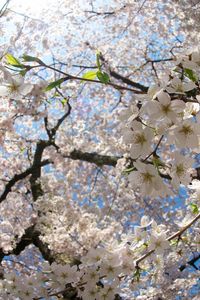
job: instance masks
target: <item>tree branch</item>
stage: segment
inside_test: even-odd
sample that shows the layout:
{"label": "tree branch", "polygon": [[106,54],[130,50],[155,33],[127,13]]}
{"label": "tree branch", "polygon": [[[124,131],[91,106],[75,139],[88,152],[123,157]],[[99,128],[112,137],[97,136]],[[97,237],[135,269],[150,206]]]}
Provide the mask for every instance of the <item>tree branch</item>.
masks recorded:
{"label": "tree branch", "polygon": [[100,58],[103,63],[106,64],[109,70],[110,75],[116,79],[120,80],[124,83],[138,89],[143,93],[146,93],[147,92],[149,87],[143,85],[139,83],[135,82],[124,76],[119,74],[113,70],[112,69],[109,65],[109,64],[105,59],[102,54],[101,52],[100,54]]}
{"label": "tree branch", "polygon": [[[32,166],[23,172],[19,174],[14,175],[14,176],[6,185],[3,193],[0,198],[0,203],[4,200],[5,200],[9,192],[11,192],[13,186],[19,181],[24,179],[28,176],[34,172],[35,168],[39,167],[36,165],[32,165]],[[45,159],[47,160],[42,161],[40,165],[41,167],[46,165],[52,162],[49,161],[51,160]]]}
{"label": "tree branch", "polygon": [[143,92],[146,93],[148,91],[148,87],[141,84],[133,81],[126,77],[125,77],[110,69],[110,75],[115,78],[122,81],[124,83],[133,87],[137,88]]}
{"label": "tree branch", "polygon": [[198,270],[198,268],[195,264],[200,258],[200,253],[197,255],[193,255],[195,256],[186,263],[188,264],[181,265],[179,269],[181,270],[179,271],[182,271],[186,269],[187,267],[187,265],[191,265],[194,269]]}
{"label": "tree branch", "polygon": [[70,80],[74,80],[84,82],[98,83],[99,84],[109,86],[114,88],[118,90],[125,90],[130,91],[136,94],[144,94],[144,91],[135,90],[135,89],[127,87],[128,86],[123,86],[110,82],[105,83],[98,80],[89,79],[77,76],[71,75],[60,70],[56,68],[46,64],[40,60],[40,64],[35,66],[24,65],[25,68],[30,69],[44,67],[47,69],[49,69],[61,74],[65,76],[65,77],[61,78],[63,79],[62,83],[63,82]]}
{"label": "tree branch", "polygon": [[38,197],[42,195],[43,194],[42,191],[41,185],[38,181],[41,175],[41,164],[42,156],[44,149],[50,145],[51,145],[51,142],[42,140],[41,140],[37,143],[32,167],[33,167],[31,174],[30,181],[32,194],[33,196],[33,200],[36,201]]}
{"label": "tree branch", "polygon": [[42,242],[39,237],[40,236],[40,232],[36,230],[35,229],[35,225],[31,225],[30,227],[26,229],[24,234],[21,238],[17,245],[13,250],[8,253],[5,253],[1,248],[0,251],[0,262],[2,262],[2,261],[5,256],[12,255],[18,255],[28,246],[32,244],[36,246],[40,251],[44,259],[51,263],[54,261],[53,255],[52,254],[48,247],[48,245]]}
{"label": "tree branch", "polygon": [[115,156],[111,156],[101,155],[97,153],[81,152],[83,151],[79,150],[74,149],[69,155],[64,155],[63,157],[75,160],[87,161],[86,162],[97,164],[95,165],[100,166],[106,165],[115,167],[117,163],[117,161],[120,157]]}

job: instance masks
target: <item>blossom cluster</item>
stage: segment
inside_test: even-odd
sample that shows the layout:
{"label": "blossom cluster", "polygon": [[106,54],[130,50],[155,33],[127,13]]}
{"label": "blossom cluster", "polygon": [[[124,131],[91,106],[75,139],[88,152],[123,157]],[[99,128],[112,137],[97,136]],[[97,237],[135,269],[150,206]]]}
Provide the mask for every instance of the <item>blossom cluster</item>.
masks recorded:
{"label": "blossom cluster", "polygon": [[[121,241],[113,240],[109,242],[105,242],[97,247],[92,247],[83,255],[76,259],[76,263],[72,261],[69,264],[66,257],[62,257],[62,263],[52,263],[51,265],[47,262],[43,262],[39,270],[35,269],[31,270],[29,275],[20,277],[14,271],[4,276],[4,278],[1,282],[1,296],[8,299],[16,299],[12,297],[18,297],[21,299],[39,299],[42,297],[46,299],[51,296],[68,295],[77,295],[83,299],[96,300],[104,299],[113,300],[117,294],[123,294],[129,288],[130,297],[136,292],[139,284],[148,280],[158,283],[164,280],[171,280],[168,275],[176,271],[179,260],[178,250],[175,246],[169,253],[170,248],[169,238],[167,238],[168,232],[166,226],[157,224],[154,220],[150,220],[147,216],[143,216],[140,225],[134,227],[134,233],[128,235],[121,239]],[[141,258],[141,265],[138,264],[140,255],[148,250],[149,256],[147,256],[146,261]],[[168,252],[170,257],[172,265],[163,258]],[[61,258],[59,249],[58,248],[57,259]],[[149,275],[143,276],[148,269]],[[181,277],[180,270],[178,276]],[[183,225],[180,224],[181,229]]]}
{"label": "blossom cluster", "polygon": [[[162,257],[166,249],[169,249],[169,243],[166,239],[166,229],[162,225],[158,225],[147,217],[143,216],[140,226],[135,227],[135,233],[127,237],[119,243],[118,241],[106,242],[103,246],[89,249],[86,254],[81,257],[78,265],[52,263],[50,266],[47,262],[43,264],[41,271],[32,275],[21,278],[14,272],[7,275],[1,283],[4,290],[8,295],[14,295],[23,299],[30,299],[40,297],[47,297],[49,290],[49,295],[58,294],[62,294],[63,291],[67,290],[67,286],[76,287],[78,294],[83,300],[90,299],[114,299],[115,295],[119,293],[125,282],[130,285],[133,274],[137,275],[140,269],[135,262],[137,256],[140,252],[142,247],[155,251],[155,260],[163,261]],[[159,272],[165,267],[162,262],[159,268]],[[59,255],[59,248],[57,253]],[[149,260],[149,266],[151,264]]]}
{"label": "blossom cluster", "polygon": [[[141,196],[150,196],[154,197],[159,196],[164,197],[172,194],[172,189],[177,190],[182,185],[189,185],[195,173],[195,155],[198,155],[200,141],[199,112],[199,88],[198,84],[199,76],[199,68],[200,54],[198,49],[189,54],[177,59],[174,68],[168,76],[168,81],[159,85],[152,87],[146,95],[138,96],[131,105],[131,109],[124,110],[121,117],[124,121],[126,126],[122,130],[123,141],[127,146],[128,151],[126,155],[131,162],[132,168],[128,177],[131,185],[135,188],[140,187]],[[162,149],[169,149],[163,158]]]}
{"label": "blossom cluster", "polygon": [[[179,269],[183,259],[188,260],[187,252],[182,234],[187,242],[195,251],[199,251],[199,227],[194,227],[195,237],[191,239],[190,234],[185,232],[190,226],[199,219],[199,186],[193,183],[192,187],[195,191],[189,199],[193,213],[188,214],[182,223],[178,222],[177,227],[178,233],[170,234],[172,229],[144,216],[139,226],[135,226],[133,232],[120,224],[117,214],[113,218],[109,216],[110,210],[105,207],[95,207],[88,205],[87,209],[76,203],[75,199],[69,200],[56,191],[59,181],[56,174],[54,178],[57,184],[52,184],[53,196],[43,187],[43,195],[37,198],[34,203],[30,205],[27,215],[34,218],[30,221],[24,220],[23,229],[34,223],[36,231],[40,233],[39,238],[48,248],[55,258],[55,263],[44,265],[39,272],[21,278],[14,273],[6,275],[1,282],[3,291],[1,297],[28,299],[46,298],[69,293],[76,294],[84,300],[115,299],[117,294],[129,293],[130,298],[137,293],[138,284],[145,282],[141,278],[149,272],[146,278],[152,282],[159,284],[169,282],[166,275],[172,275],[176,271],[177,279],[182,276]],[[150,88],[146,94],[138,95],[130,107],[121,113],[122,140],[118,143],[114,143],[104,150],[103,154],[109,154],[111,150],[120,144],[120,150],[125,149],[123,158],[118,160],[117,167],[123,174],[127,174],[131,190],[142,199],[146,199],[171,196],[179,189],[180,185],[188,186],[196,175],[195,167],[200,140],[199,113],[199,70],[200,54],[199,49],[179,57],[175,63],[175,68],[169,73],[166,82]],[[1,124],[4,134],[1,139],[3,143],[7,136],[5,129],[7,125],[13,131],[13,118],[21,114],[33,117],[36,120],[45,117],[47,104],[42,102],[45,98],[44,83],[26,83],[23,77],[14,75],[2,67],[2,77],[0,91],[0,95],[11,107],[10,120],[4,120]],[[70,180],[71,174],[65,170],[69,165],[63,163],[64,156],[59,146],[73,151],[72,145],[64,145],[68,137],[56,141],[50,127],[56,123],[52,120],[45,123],[42,128],[51,140],[51,148],[45,152],[48,161],[52,157],[51,163]],[[6,253],[13,250],[24,232],[14,219],[0,222],[4,232],[0,239],[1,247]],[[25,155],[29,159],[33,157],[32,152],[35,148],[31,145]],[[24,217],[27,208],[26,197],[21,205]],[[29,194],[34,187],[27,184],[24,194]],[[23,138],[27,144],[33,142],[25,138],[25,132]],[[10,197],[17,198],[14,193],[10,193]],[[110,205],[111,208],[116,196],[115,194]],[[84,144],[84,140],[76,143],[79,145]],[[110,132],[114,131],[112,121]],[[37,136],[41,139],[42,135],[40,131]],[[98,137],[104,139],[103,132]],[[6,174],[6,179],[14,174]],[[19,164],[22,171],[25,165]],[[50,188],[52,181],[45,186]],[[102,211],[109,215],[103,216]],[[177,244],[182,248],[177,250]],[[55,151],[54,146],[58,152],[54,155]],[[126,195],[119,200],[123,201]],[[18,205],[15,210],[20,209]],[[36,183],[41,184],[42,180]],[[13,215],[17,214],[16,210]]]}
{"label": "blossom cluster", "polygon": [[120,233],[122,227],[116,222],[110,218],[105,216],[104,218],[98,217],[92,213],[83,208],[80,208],[75,202],[67,200],[60,196],[53,196],[48,194],[38,199],[34,205],[35,210],[38,211],[40,216],[35,227],[40,233],[40,239],[44,242],[48,244],[49,249],[56,253],[56,255],[67,256],[68,259],[72,259],[80,256],[93,247],[96,247],[104,241],[112,241],[116,237],[116,232]]}

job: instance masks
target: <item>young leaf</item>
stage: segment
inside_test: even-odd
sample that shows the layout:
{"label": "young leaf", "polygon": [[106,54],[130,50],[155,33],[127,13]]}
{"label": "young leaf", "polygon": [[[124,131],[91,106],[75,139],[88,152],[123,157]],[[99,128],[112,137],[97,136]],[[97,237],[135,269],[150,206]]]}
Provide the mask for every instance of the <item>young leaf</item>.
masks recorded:
{"label": "young leaf", "polygon": [[190,207],[192,211],[192,213],[197,214],[199,213],[199,210],[197,205],[193,203],[190,203]]}
{"label": "young leaf", "polygon": [[179,241],[177,240],[179,239],[174,239],[170,241],[170,245],[173,246],[177,246]]}
{"label": "young leaf", "polygon": [[39,58],[31,56],[24,54],[22,57],[25,62],[38,62],[40,64],[44,63],[39,59]]}
{"label": "young leaf", "polygon": [[157,170],[159,167],[163,167],[166,165],[160,160],[159,156],[155,155],[153,155],[153,157],[152,161],[154,165],[156,168]]}
{"label": "young leaf", "polygon": [[185,68],[184,71],[185,76],[189,78],[190,80],[194,82],[198,81],[198,79],[193,71],[193,70]]}
{"label": "young leaf", "polygon": [[131,167],[126,169],[125,168],[124,172],[128,173],[133,171],[135,168],[133,167]]}
{"label": "young leaf", "polygon": [[99,71],[96,73],[98,78],[101,82],[107,84],[105,83],[109,83],[110,79],[108,74],[104,72]]}
{"label": "young leaf", "polygon": [[26,149],[27,148],[22,148],[24,147],[20,148],[20,152],[23,153]]}
{"label": "young leaf", "polygon": [[65,98],[61,100],[61,103],[63,107],[65,106],[68,101],[68,100],[69,99]]}
{"label": "young leaf", "polygon": [[101,52],[100,54],[99,50],[96,55],[96,63],[99,70],[100,72],[101,70],[100,57]]}
{"label": "young leaf", "polygon": [[57,92],[55,92],[53,96],[54,98],[59,97],[60,97],[60,94]]}
{"label": "young leaf", "polygon": [[65,81],[65,78],[62,78],[60,79],[50,83],[45,89],[45,91],[49,91],[58,86],[61,86],[59,85]]}
{"label": "young leaf", "polygon": [[131,173],[132,171],[136,170],[135,167],[131,167],[126,169],[125,169],[122,171],[122,175],[127,175]]}
{"label": "young leaf", "polygon": [[97,72],[98,71],[89,71],[85,73],[84,73],[82,77],[85,79],[89,79],[94,80],[95,79],[97,75],[96,76]]}
{"label": "young leaf", "polygon": [[7,53],[5,56],[8,64],[9,64],[15,67],[20,68],[24,68],[23,66],[18,59],[17,59],[11,54]]}
{"label": "young leaf", "polygon": [[26,74],[28,70],[26,69],[22,69],[19,73],[20,75],[24,77]]}
{"label": "young leaf", "polygon": [[139,282],[141,274],[141,269],[139,268],[137,268],[133,275],[137,282]]}

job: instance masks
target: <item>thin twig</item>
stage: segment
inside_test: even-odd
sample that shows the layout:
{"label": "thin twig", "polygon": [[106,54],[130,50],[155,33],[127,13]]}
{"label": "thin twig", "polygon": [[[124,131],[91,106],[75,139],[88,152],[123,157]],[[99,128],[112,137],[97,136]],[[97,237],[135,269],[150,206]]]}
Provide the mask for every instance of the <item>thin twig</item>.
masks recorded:
{"label": "thin twig", "polygon": [[[180,238],[181,235],[189,228],[199,219],[200,219],[200,212],[196,217],[192,219],[189,223],[180,230],[173,234],[167,238],[167,241],[170,241],[176,238]],[[142,261],[153,253],[154,253],[155,249],[153,250],[152,250],[148,252],[139,258],[135,261],[135,265],[138,266],[141,261]]]}

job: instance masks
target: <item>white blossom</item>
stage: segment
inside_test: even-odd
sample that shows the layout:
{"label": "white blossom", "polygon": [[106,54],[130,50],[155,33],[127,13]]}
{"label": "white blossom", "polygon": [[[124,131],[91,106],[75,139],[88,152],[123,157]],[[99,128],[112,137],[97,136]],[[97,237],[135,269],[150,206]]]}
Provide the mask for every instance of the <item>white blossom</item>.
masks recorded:
{"label": "white blossom", "polygon": [[179,78],[174,77],[171,81],[169,86],[166,89],[168,93],[184,94],[184,92],[187,92],[196,88],[196,87],[195,83],[191,81],[189,82],[184,82],[186,83],[182,82]]}
{"label": "white blossom", "polygon": [[147,114],[148,117],[149,115],[149,119],[150,123],[155,123],[159,121],[162,121],[162,125],[163,124],[169,125],[173,123],[177,123],[177,122],[179,118],[179,114],[183,111],[185,107],[185,103],[181,100],[175,100],[171,101],[169,94],[161,90],[161,91],[156,94],[158,101],[154,100],[147,102],[145,106],[144,104],[143,110],[143,114]]}
{"label": "white blossom", "polygon": [[130,154],[132,158],[136,158],[140,156],[144,157],[148,155],[151,151],[151,145],[153,137],[153,130],[147,127],[143,128],[142,124],[140,122],[134,121],[131,124],[131,128],[128,128],[126,133],[126,130],[124,130],[123,140],[131,145],[130,150]]}
{"label": "white blossom", "polygon": [[156,235],[155,231],[151,236],[149,242],[149,250],[154,250],[155,252],[156,253],[160,255],[161,253],[162,255],[165,249],[169,248],[169,243],[166,238],[166,234],[164,232],[158,233]]}
{"label": "white blossom", "polygon": [[198,125],[191,119],[188,119],[184,120],[179,124],[170,129],[170,133],[168,137],[169,144],[170,143],[175,143],[175,145],[179,148],[183,148],[188,147],[194,149],[198,148],[199,146],[199,141],[200,129]]}
{"label": "white blossom", "polygon": [[3,96],[8,96],[12,98],[19,99],[19,98],[24,96],[31,92],[33,86],[29,83],[25,83],[24,80],[24,78],[20,76],[12,76],[10,73],[10,75],[4,83],[4,85],[0,86],[0,96],[5,97]]}
{"label": "white blossom", "polygon": [[157,191],[162,190],[164,185],[157,171],[154,166],[137,161],[134,165],[138,171],[134,171],[130,173],[128,177],[130,182],[133,187],[140,187],[140,191],[143,196],[147,195],[151,196],[152,195]]}
{"label": "white blossom", "polygon": [[172,184],[175,188],[179,188],[180,184],[183,184],[187,186],[190,182],[191,180],[191,176],[192,168],[194,164],[195,160],[190,157],[184,156],[179,153],[180,152],[175,152],[173,155],[174,160],[170,171],[170,174],[172,178]]}

